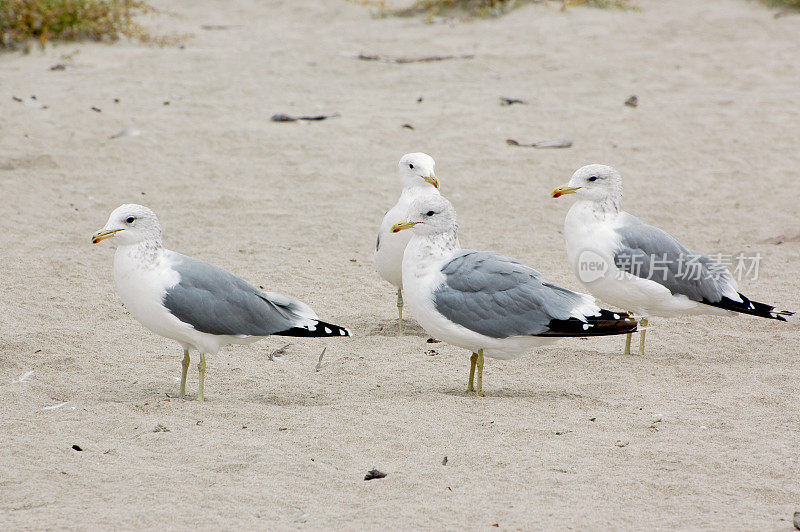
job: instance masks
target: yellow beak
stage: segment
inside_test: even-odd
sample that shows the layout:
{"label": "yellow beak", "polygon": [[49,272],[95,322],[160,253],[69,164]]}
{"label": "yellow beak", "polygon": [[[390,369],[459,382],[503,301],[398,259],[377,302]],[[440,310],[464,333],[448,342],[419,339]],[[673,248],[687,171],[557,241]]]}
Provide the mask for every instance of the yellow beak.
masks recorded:
{"label": "yellow beak", "polygon": [[392,233],[396,233],[405,229],[411,228],[421,222],[409,222],[406,220],[394,224],[391,228]]}
{"label": "yellow beak", "polygon": [[426,177],[423,177],[423,179],[438,189],[439,187],[439,183],[433,172],[431,172],[430,176]]}
{"label": "yellow beak", "polygon": [[557,198],[563,195],[570,194],[574,193],[582,187],[570,187],[566,184],[555,188],[551,193],[551,198]]}
{"label": "yellow beak", "polygon": [[116,230],[102,230],[95,232],[92,236],[91,243],[96,244],[105,239],[115,236],[116,233],[124,229],[118,229]]}

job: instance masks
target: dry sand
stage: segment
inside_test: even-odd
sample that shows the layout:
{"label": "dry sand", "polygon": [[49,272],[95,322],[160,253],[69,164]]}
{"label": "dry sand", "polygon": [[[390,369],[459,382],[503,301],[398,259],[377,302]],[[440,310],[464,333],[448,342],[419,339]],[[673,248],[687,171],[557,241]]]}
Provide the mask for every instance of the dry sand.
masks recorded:
{"label": "dry sand", "polygon": [[[395,163],[404,152],[422,150],[434,156],[443,190],[459,211],[464,246],[499,251],[534,266],[554,281],[579,289],[565,262],[562,224],[570,199],[550,200],[548,192],[586,162],[612,163],[624,174],[627,209],[679,236],[687,245],[713,253],[762,253],[760,278],[742,281],[741,290],[755,299],[798,311],[800,244],[767,242],[775,236],[799,234],[800,176],[800,16],[775,17],[763,5],[742,0],[640,1],[640,13],[528,5],[503,18],[429,26],[419,19],[374,19],[366,8],[341,1],[183,1],[166,3],[179,17],[157,20],[156,32],[195,32],[185,49],[134,45],[66,44],[29,55],[0,55],[0,269],[3,279],[0,379],[0,529],[381,528],[622,529],[685,528],[788,530],[799,503],[800,410],[797,318],[787,324],[747,317],[652,320],[646,357],[622,357],[622,339],[566,340],[512,362],[487,361],[484,399],[464,395],[469,353],[446,345],[428,345],[419,327],[403,338],[394,337],[394,293],[373,271],[371,261],[377,224],[398,193]],[[281,338],[227,348],[209,362],[205,404],[166,397],[178,389],[180,347],[139,327],[122,306],[112,284],[113,240],[91,247],[90,236],[120,202],[144,202],[160,214],[168,247],[227,267],[255,284],[300,297],[326,319],[352,327],[354,339],[292,340],[287,360],[270,363],[268,353],[287,342]],[[342,51],[409,56],[474,53],[475,59],[404,65],[358,61]],[[341,112],[341,118],[309,124],[269,122],[275,112],[302,114]],[[506,146],[508,136],[523,142],[571,138],[570,150],[535,150]],[[530,104],[500,107],[499,96],[523,98]],[[373,466],[389,474],[383,480],[362,481]],[[125,128],[141,130],[140,137],[109,138]],[[321,371],[313,371],[322,345],[329,346]],[[77,50],[65,71],[48,69]],[[197,371],[193,360],[188,389],[196,391]],[[637,109],[622,105],[632,93],[640,97]],[[232,25],[229,29],[203,30],[202,24]]]}

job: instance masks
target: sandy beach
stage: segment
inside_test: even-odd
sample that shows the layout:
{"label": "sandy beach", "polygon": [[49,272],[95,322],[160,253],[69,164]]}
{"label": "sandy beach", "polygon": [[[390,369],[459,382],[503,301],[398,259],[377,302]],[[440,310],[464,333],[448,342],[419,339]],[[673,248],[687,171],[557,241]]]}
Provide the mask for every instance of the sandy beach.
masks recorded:
{"label": "sandy beach", "polygon": [[[582,290],[567,266],[562,223],[571,201],[548,196],[580,166],[594,162],[614,165],[625,179],[625,209],[709,254],[760,256],[759,271],[740,280],[740,292],[781,309],[800,311],[800,105],[800,20],[747,0],[640,0],[638,12],[528,4],[501,18],[428,24],[421,18],[375,18],[368,8],[343,1],[220,1],[156,2],[175,14],[147,20],[154,33],[193,33],[183,46],[75,43],[0,55],[0,265],[3,278],[0,308],[0,530],[203,529],[660,529],[790,530],[800,503],[799,320],[702,317],[651,320],[645,357],[622,356],[623,338],[567,339],[513,361],[486,360],[483,398],[465,395],[470,353],[444,344],[427,344],[428,334],[409,320],[405,337],[396,336],[394,290],[374,273],[372,259],[378,223],[399,194],[396,163],[405,152],[422,151],[434,156],[441,189],[458,210],[462,245],[515,257],[567,288]],[[225,267],[254,284],[310,303],[322,319],[349,327],[355,336],[345,339],[270,338],[249,346],[229,346],[208,362],[205,403],[167,397],[177,392],[181,354],[178,344],[147,331],[127,313],[113,287],[113,239],[92,247],[89,237],[121,203],[143,203],[160,215],[166,247]],[[473,58],[402,64],[355,59],[358,53],[397,57],[468,54]],[[274,113],[341,116],[318,122],[272,123]],[[568,150],[507,146],[508,137],[523,143],[571,139]],[[197,392],[197,369],[193,359],[187,390]],[[387,473],[384,479],[362,480],[372,467]],[[286,356],[271,362],[269,353],[289,343]],[[502,107],[500,97],[524,99],[527,103]],[[623,104],[633,94],[639,106]]]}

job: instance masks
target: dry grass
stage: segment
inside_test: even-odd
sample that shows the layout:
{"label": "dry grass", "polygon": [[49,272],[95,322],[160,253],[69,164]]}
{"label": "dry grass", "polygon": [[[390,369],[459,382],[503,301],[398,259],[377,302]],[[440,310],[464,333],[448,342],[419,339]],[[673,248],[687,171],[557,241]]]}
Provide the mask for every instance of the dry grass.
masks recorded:
{"label": "dry grass", "polygon": [[436,16],[456,12],[478,17],[499,16],[524,3],[533,3],[532,0],[418,0],[408,8],[389,10],[389,13],[399,16],[409,16],[419,14],[424,14],[430,16]]}
{"label": "dry grass", "polygon": [[144,0],[0,0],[0,49],[28,48],[31,42],[38,42],[42,47],[51,40],[88,40],[112,42],[124,37],[146,42],[156,40],[134,19],[139,15],[157,12]]}
{"label": "dry grass", "polygon": [[800,9],[800,0],[762,0],[762,2],[772,7],[781,7],[793,9]]}
{"label": "dry grass", "polygon": [[594,7],[604,9],[634,10],[635,8],[630,2],[629,0],[564,0],[562,3],[563,7],[574,6],[583,6]]}
{"label": "dry grass", "polygon": [[[390,0],[352,0],[358,3],[376,8],[381,16],[411,16],[421,14],[431,18],[439,16],[489,17],[502,15],[521,5],[535,3],[544,3],[551,0],[416,0],[412,5],[402,8],[390,7]],[[604,8],[634,9],[629,0],[552,0],[561,5],[562,9],[573,6],[586,6]]]}

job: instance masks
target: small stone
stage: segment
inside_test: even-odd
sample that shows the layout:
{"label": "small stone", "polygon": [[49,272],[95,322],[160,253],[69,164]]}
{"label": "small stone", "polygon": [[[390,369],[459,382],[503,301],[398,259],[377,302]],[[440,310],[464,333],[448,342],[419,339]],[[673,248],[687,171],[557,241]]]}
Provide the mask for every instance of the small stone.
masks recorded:
{"label": "small stone", "polygon": [[72,449],[76,451],[83,451],[83,450],[79,445],[75,444],[73,446],[72,444]]}
{"label": "small stone", "polygon": [[625,440],[626,441],[621,440],[617,440],[615,443],[616,446],[621,448],[629,445],[629,441]]}
{"label": "small stone", "polygon": [[630,97],[626,99],[624,103],[625,105],[630,107],[634,107],[634,108],[638,106],[638,97],[635,95],[631,95]]}
{"label": "small stone", "polygon": [[793,523],[794,527],[798,530],[800,530],[800,511],[795,511],[793,517]]}
{"label": "small stone", "polygon": [[365,475],[364,480],[367,481],[374,479],[379,479],[383,478],[387,476],[387,474],[380,471],[376,469],[372,469]]}
{"label": "small stone", "polygon": [[445,456],[442,461],[442,466],[447,465],[448,461],[448,457],[446,456]]}

